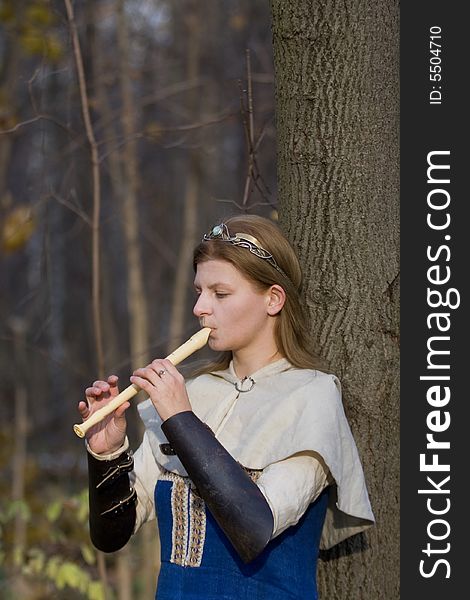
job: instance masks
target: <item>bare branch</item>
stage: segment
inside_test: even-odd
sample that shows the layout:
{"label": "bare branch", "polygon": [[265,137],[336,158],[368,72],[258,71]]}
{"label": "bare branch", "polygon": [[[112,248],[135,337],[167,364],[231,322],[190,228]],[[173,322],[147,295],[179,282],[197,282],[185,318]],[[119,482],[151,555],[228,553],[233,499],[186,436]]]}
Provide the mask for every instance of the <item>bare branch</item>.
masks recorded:
{"label": "bare branch", "polygon": [[49,115],[39,114],[34,117],[25,121],[18,123],[13,127],[7,130],[0,130],[0,135],[10,134],[15,132],[24,126],[29,125],[40,120],[44,120],[49,121],[55,124],[63,129],[72,135],[77,135],[70,128],[53,117]]}
{"label": "bare branch", "polygon": [[49,196],[68,208],[82,219],[84,220],[86,224],[92,228],[93,224],[90,218],[84,211],[67,200],[53,193]]}
{"label": "bare branch", "polygon": [[93,315],[95,339],[99,375],[104,376],[104,360],[102,336],[102,327],[100,305],[100,253],[99,224],[101,198],[100,191],[100,177],[98,149],[91,121],[83,62],[79,39],[71,0],[64,0],[71,33],[74,55],[77,71],[83,118],[87,137],[90,147],[92,167],[93,195],[92,240],[92,287]]}
{"label": "bare branch", "polygon": [[254,144],[254,121],[253,100],[252,85],[251,62],[250,51],[246,48],[246,66],[247,72],[248,94],[248,103],[249,125],[249,134],[250,146],[253,150]]}
{"label": "bare branch", "polygon": [[37,114],[39,113],[33,93],[32,86],[34,82],[40,71],[40,70],[41,69],[37,68],[32,76],[28,81],[28,90],[31,103],[32,106],[35,113]]}
{"label": "bare branch", "polygon": [[[203,80],[198,78],[173,84],[154,93],[142,97],[139,104],[140,109],[171,97],[177,94],[191,90],[201,86],[204,82]],[[95,124],[95,130],[99,131],[116,119],[120,117],[120,109],[118,108],[113,111],[109,111],[108,115],[97,120]]]}
{"label": "bare branch", "polygon": [[[236,208],[242,212],[246,212],[247,211],[247,207],[242,205],[231,199],[221,199],[215,198],[213,199],[217,202],[231,204],[235,206]],[[250,209],[259,206],[270,206],[274,208],[276,208],[274,204],[268,201],[269,202],[256,202],[252,203],[249,207]]]}
{"label": "bare branch", "polygon": [[[253,105],[252,90],[251,67],[251,63],[249,49],[246,49],[247,88],[246,91],[241,88],[241,82],[239,82],[241,97],[240,97],[242,116],[242,120],[244,127],[247,144],[248,154],[248,165],[242,204],[245,211],[250,193],[251,184],[253,176],[254,139],[254,124]],[[246,109],[243,101],[245,92],[247,96],[248,107]],[[245,115],[248,113],[248,121]]]}

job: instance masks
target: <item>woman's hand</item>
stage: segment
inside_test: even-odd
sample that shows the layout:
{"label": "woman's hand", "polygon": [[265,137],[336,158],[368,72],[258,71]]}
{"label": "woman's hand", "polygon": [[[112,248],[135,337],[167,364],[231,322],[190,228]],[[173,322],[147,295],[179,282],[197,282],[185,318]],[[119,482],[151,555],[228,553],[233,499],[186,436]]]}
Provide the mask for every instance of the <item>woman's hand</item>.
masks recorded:
{"label": "woman's hand", "polygon": [[[88,430],[86,437],[91,450],[97,454],[110,454],[120,448],[125,441],[127,424],[124,412],[130,407],[130,402],[125,402],[112,413]],[[95,381],[92,386],[85,390],[86,401],[80,401],[78,408],[84,422],[99,409],[104,406],[119,393],[117,376],[111,374],[106,381]]]}
{"label": "woman's hand", "polygon": [[163,421],[177,413],[192,410],[189,400],[185,384],[184,378],[170,361],[166,359],[156,359],[146,367],[137,369],[129,380],[134,384],[144,390],[149,396],[158,413]]}

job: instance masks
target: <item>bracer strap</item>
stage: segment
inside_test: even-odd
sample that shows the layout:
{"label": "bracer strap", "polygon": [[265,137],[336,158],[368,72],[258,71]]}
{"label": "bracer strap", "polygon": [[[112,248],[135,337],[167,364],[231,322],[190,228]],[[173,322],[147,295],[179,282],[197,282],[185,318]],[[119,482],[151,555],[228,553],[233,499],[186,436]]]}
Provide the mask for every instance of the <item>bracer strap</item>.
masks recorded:
{"label": "bracer strap", "polygon": [[[134,462],[132,452],[125,452],[114,460],[120,462],[110,465],[103,474],[103,477],[100,482],[96,484],[96,489],[107,487],[122,475],[130,472],[133,470]],[[114,461],[107,461],[103,461],[107,467],[108,462],[114,463]]]}
{"label": "bracer strap", "polygon": [[131,452],[125,452],[115,459],[99,461],[88,452],[89,488],[89,512],[90,536],[94,546],[105,552],[113,552],[118,550],[126,544],[133,532],[136,518],[136,511],[137,495],[134,489],[130,486],[129,473],[133,468],[133,458]]}
{"label": "bracer strap", "polygon": [[103,516],[115,516],[124,512],[128,507],[133,506],[137,503],[137,495],[135,489],[131,488],[128,496],[120,500],[109,508],[100,513],[102,517]]}

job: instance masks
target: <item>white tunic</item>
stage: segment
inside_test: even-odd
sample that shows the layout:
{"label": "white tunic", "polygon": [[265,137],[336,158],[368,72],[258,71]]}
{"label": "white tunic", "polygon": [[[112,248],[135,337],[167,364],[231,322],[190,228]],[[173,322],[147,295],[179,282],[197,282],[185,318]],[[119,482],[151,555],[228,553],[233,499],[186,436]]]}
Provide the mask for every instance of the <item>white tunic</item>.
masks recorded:
{"label": "white tunic", "polygon": [[[285,358],[264,367],[251,375],[251,381],[240,382],[231,363],[228,369],[200,376],[187,382],[188,393],[194,413],[212,429],[216,437],[232,456],[245,468],[263,470],[257,484],[267,499],[274,516],[274,537],[299,520],[309,505],[330,482],[334,484],[322,534],[321,548],[329,548],[342,540],[371,526],[374,521],[358,452],[343,410],[339,380],[335,376],[314,370],[294,368]],[[177,456],[165,455],[160,451],[160,444],[168,442],[161,429],[161,420],[149,398],[137,407],[146,429],[143,441],[135,456],[135,470],[132,478],[139,497],[136,531],[144,521],[154,518],[155,512],[153,490],[163,469],[184,476],[188,475]]]}

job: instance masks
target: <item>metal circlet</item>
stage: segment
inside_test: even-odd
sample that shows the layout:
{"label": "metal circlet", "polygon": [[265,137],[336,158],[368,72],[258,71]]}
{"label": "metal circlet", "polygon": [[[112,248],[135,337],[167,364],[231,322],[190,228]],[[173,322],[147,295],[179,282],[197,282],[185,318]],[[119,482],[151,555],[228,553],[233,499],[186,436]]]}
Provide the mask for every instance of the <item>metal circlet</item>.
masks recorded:
{"label": "metal circlet", "polygon": [[287,275],[278,265],[272,254],[262,247],[258,240],[253,236],[249,234],[239,232],[232,236],[229,231],[227,226],[224,222],[213,227],[209,233],[204,235],[202,241],[218,240],[230,243],[236,246],[242,247],[249,250],[254,255],[266,261],[287,279],[290,279]]}

